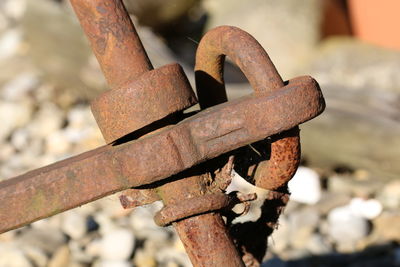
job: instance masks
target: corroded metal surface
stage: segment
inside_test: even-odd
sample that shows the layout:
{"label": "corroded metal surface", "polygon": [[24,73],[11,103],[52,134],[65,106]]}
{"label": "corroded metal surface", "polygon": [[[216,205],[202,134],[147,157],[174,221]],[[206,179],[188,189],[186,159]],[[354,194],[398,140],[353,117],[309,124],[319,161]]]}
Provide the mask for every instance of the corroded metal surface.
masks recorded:
{"label": "corroded metal surface", "polygon": [[232,203],[233,198],[223,193],[215,193],[211,194],[207,194],[196,197],[188,198],[183,200],[179,202],[174,205],[170,205],[166,206],[155,214],[154,220],[158,226],[165,226],[170,224],[175,221],[196,215],[204,213],[211,211],[215,211],[226,207]]}
{"label": "corroded metal surface", "polygon": [[[268,55],[259,43],[249,34],[236,27],[224,26],[220,26],[210,31],[202,38],[197,50],[195,72],[196,70],[196,85],[200,106],[206,108],[226,101],[227,99],[223,77],[223,67],[226,55],[239,66],[254,89],[255,95],[260,96],[282,88],[284,85],[283,81]],[[256,185],[268,189],[274,189],[279,187],[292,178],[296,171],[300,160],[300,147],[299,130],[297,126],[291,130],[290,135],[282,133],[281,138],[276,140],[271,145],[271,156],[268,161],[258,166],[258,171],[255,177]],[[286,116],[277,112],[269,113],[270,116],[279,116],[282,120]]]}
{"label": "corroded metal surface", "polygon": [[106,92],[102,94],[93,101],[91,107],[94,116],[106,142],[110,143],[124,136],[142,128],[171,114],[185,109],[197,103],[195,95],[181,67],[177,64],[170,64],[145,73],[135,80],[115,89]]}
{"label": "corroded metal surface", "polygon": [[111,88],[117,88],[125,83],[130,82],[136,79],[153,68],[143,46],[124,6],[122,1],[113,0],[109,1],[101,0],[70,0],[76,14],[91,44],[92,49],[98,60],[108,83]]}
{"label": "corroded metal surface", "polygon": [[94,116],[106,142],[110,143],[124,136],[142,128],[171,114],[185,109],[197,103],[195,95],[181,67],[177,64],[170,64],[154,70],[128,14],[120,0],[107,1],[103,0],[71,0],[71,2],[106,78],[111,90],[100,95],[93,101],[91,106]]}
{"label": "corroded metal surface", "polygon": [[[232,239],[218,210],[234,203],[252,201],[256,195],[224,195],[225,190],[231,179],[234,157],[226,153],[272,135],[271,155],[268,161],[261,162],[255,173],[256,186],[280,191],[296,169],[299,160],[300,150],[297,125],[313,118],[324,110],[325,104],[317,82],[310,77],[301,77],[291,80],[285,85],[262,47],[248,34],[234,27],[221,27],[211,31],[201,41],[196,60],[196,79],[201,107],[206,109],[184,120],[181,111],[196,103],[196,99],[182,68],[175,63],[154,70],[121,0],[70,0],[110,86],[111,90],[99,96],[92,104],[92,110],[108,145],[33,171],[0,183],[0,233],[78,206],[116,192],[128,189],[120,198],[122,205],[127,209],[162,199],[165,206],[154,218],[159,225],[173,224],[183,243],[194,266],[242,266],[257,263],[258,258],[256,252],[246,250],[245,238],[236,236]],[[223,63],[225,55],[230,56],[241,68],[255,90],[255,94],[227,103],[223,80]],[[285,192],[270,195],[275,199],[284,200]],[[260,224],[269,223],[266,216]],[[237,245],[244,257],[240,255]]]}
{"label": "corroded metal surface", "polygon": [[[0,232],[16,228],[39,219],[50,216],[127,188],[140,186],[158,181],[212,158],[263,138],[292,128],[319,115],[323,111],[325,106],[321,92],[316,82],[311,77],[302,77],[289,81],[289,84],[280,90],[261,97],[246,97],[209,108],[171,127],[140,139],[115,146],[109,145],[85,153],[0,183]],[[279,116],[273,116],[274,113],[285,114],[284,122]],[[13,210],[12,215],[7,211]]]}

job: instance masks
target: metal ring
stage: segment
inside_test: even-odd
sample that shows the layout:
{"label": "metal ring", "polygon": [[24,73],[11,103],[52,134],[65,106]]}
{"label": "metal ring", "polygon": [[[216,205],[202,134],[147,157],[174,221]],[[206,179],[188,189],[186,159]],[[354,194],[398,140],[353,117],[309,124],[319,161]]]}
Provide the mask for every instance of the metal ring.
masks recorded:
{"label": "metal ring", "polygon": [[[195,70],[197,94],[201,108],[206,108],[227,101],[227,97],[223,77],[223,68],[225,56],[229,57],[238,65],[249,81],[254,90],[256,95],[261,95],[270,93],[274,90],[278,90],[284,86],[283,81],[269,57],[261,45],[249,34],[236,27],[226,26],[222,26],[209,31],[201,40],[197,49]],[[259,164],[255,177],[255,184],[260,187],[271,190],[278,188],[283,185],[292,178],[296,171],[300,161],[300,146],[299,129],[297,126],[292,129],[283,133],[279,136],[275,136],[276,141],[271,144],[271,151],[269,160]]]}

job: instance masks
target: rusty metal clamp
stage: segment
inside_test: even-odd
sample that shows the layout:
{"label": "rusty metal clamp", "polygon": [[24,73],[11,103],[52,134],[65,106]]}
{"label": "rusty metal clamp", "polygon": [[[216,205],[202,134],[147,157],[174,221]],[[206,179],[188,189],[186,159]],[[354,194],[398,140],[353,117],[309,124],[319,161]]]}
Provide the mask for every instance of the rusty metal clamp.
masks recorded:
{"label": "rusty metal clamp", "polygon": [[[146,204],[161,199],[166,206],[154,218],[159,225],[172,224],[176,229],[194,266],[245,266],[218,210],[238,201],[249,201],[256,197],[236,198],[222,194],[230,178],[224,175],[224,169],[230,170],[233,166],[231,160],[223,167],[231,151],[274,135],[277,141],[272,143],[271,156],[256,172],[255,185],[274,190],[286,183],[292,176],[298,165],[300,150],[297,126],[319,115],[326,108],[318,83],[310,77],[299,77],[284,84],[265,51],[251,36],[234,27],[221,27],[209,32],[200,43],[196,59],[196,81],[200,106],[205,109],[186,119],[182,111],[198,102],[181,67],[175,63],[154,70],[146,54],[129,16],[120,0],[70,0],[111,88],[93,101],[92,110],[107,145],[79,155],[27,173],[0,183],[0,233],[87,203],[116,192],[125,190],[120,199],[123,206],[128,208]],[[239,65],[255,90],[255,94],[225,103],[226,97],[222,75],[223,55],[228,55]]]}

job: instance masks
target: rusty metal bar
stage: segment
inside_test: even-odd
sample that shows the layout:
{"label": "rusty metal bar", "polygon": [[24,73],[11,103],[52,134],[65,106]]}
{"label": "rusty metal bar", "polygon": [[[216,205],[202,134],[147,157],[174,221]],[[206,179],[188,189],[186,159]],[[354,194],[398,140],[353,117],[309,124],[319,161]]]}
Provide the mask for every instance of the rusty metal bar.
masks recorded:
{"label": "rusty metal bar", "polygon": [[[172,119],[176,121],[181,117],[172,114],[182,110],[195,103],[195,97],[183,70],[177,65],[168,65],[156,70],[141,74],[134,79],[130,78],[126,83],[120,83],[119,87],[98,97],[92,104],[92,111],[107,143],[111,142],[146,126],[155,121],[160,120],[171,114]],[[119,31],[132,29],[132,33],[123,34],[120,42],[118,34],[113,34],[117,41],[106,44],[109,52],[120,56],[118,44],[128,40],[128,44],[141,43],[134,29],[133,25],[128,23],[129,17],[120,0],[108,1],[94,1],[86,2],[86,7],[77,5],[74,9],[85,12],[85,16],[79,16],[83,27],[92,43],[97,44],[99,40],[108,39],[107,29],[102,24],[97,28],[102,30],[99,36],[93,36],[93,28],[87,28],[87,24],[97,23],[91,18],[86,16],[89,12],[96,12],[106,24],[114,23],[110,27]],[[182,240],[194,266],[222,266],[242,266],[240,257],[224,227],[213,225],[213,218],[221,220],[220,215],[216,214],[212,216],[199,216],[196,221],[211,231],[215,231],[216,236],[222,236],[219,240],[208,240],[208,247],[213,250],[221,249],[230,252],[233,256],[216,265],[204,258],[193,257],[196,252],[201,249],[198,244],[193,243],[195,239],[205,237],[208,233],[195,231],[182,223],[180,229],[190,233],[191,238]],[[174,186],[181,190],[199,193],[198,188],[192,188],[192,183],[187,179],[180,180],[161,187],[165,190],[161,197],[165,203],[165,197],[175,194]],[[104,56],[97,54],[101,65],[104,64],[109,72],[114,71],[118,72],[119,62],[115,62]],[[147,65],[142,57],[135,64],[125,62],[124,66],[126,70],[137,67],[146,69]],[[143,57],[145,53],[141,46],[134,52]],[[147,133],[153,131],[152,127],[148,127],[141,131]],[[124,47],[123,52],[131,47]],[[214,260],[219,257],[216,253]]]}
{"label": "rusty metal bar", "polygon": [[76,0],[70,0],[76,14],[91,44],[92,49],[98,60],[108,83],[112,89],[117,88],[126,83],[136,79],[153,68],[151,63],[139,38],[134,26],[127,13],[122,1]]}
{"label": "rusty metal bar", "polygon": [[317,83],[310,77],[302,77],[289,81],[289,84],[280,90],[261,97],[246,97],[210,108],[171,127],[140,139],[116,146],[108,145],[77,156],[2,182],[0,184],[0,232],[4,232],[75,207],[124,189],[152,183],[163,179],[205,161],[237,148],[291,128],[315,117],[325,109],[325,103]]}

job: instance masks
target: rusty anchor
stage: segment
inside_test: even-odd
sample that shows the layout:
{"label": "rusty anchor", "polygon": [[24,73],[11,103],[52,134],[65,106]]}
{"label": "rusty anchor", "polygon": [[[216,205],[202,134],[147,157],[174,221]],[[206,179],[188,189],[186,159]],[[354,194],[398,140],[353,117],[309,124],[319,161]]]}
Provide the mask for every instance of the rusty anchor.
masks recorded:
{"label": "rusty anchor", "polygon": [[[300,149],[298,125],[318,116],[325,108],[323,97],[316,81],[308,76],[296,78],[284,83],[264,50],[253,37],[237,28],[225,26],[216,28],[207,33],[200,42],[196,57],[196,86],[201,110],[193,115],[182,112],[198,101],[181,67],[177,64],[170,64],[154,70],[121,0],[70,0],[73,6],[111,89],[95,99],[92,104],[92,110],[107,145],[79,155],[27,173],[0,183],[0,232],[4,232],[123,190],[120,200],[124,208],[131,208],[161,199],[166,206],[155,215],[155,221],[162,226],[172,224],[176,229],[194,266],[249,266],[242,251],[237,250],[238,242],[231,237],[220,212],[236,203],[252,201],[256,196],[227,195],[224,191],[230,180],[230,170],[242,164],[236,160],[244,155],[233,151],[260,140],[263,147],[271,146],[269,156],[247,166],[249,176],[256,185],[271,190],[281,189],[293,175],[299,163]],[[253,95],[227,102],[223,78],[223,63],[225,56],[230,57],[243,71],[255,91]]]}

